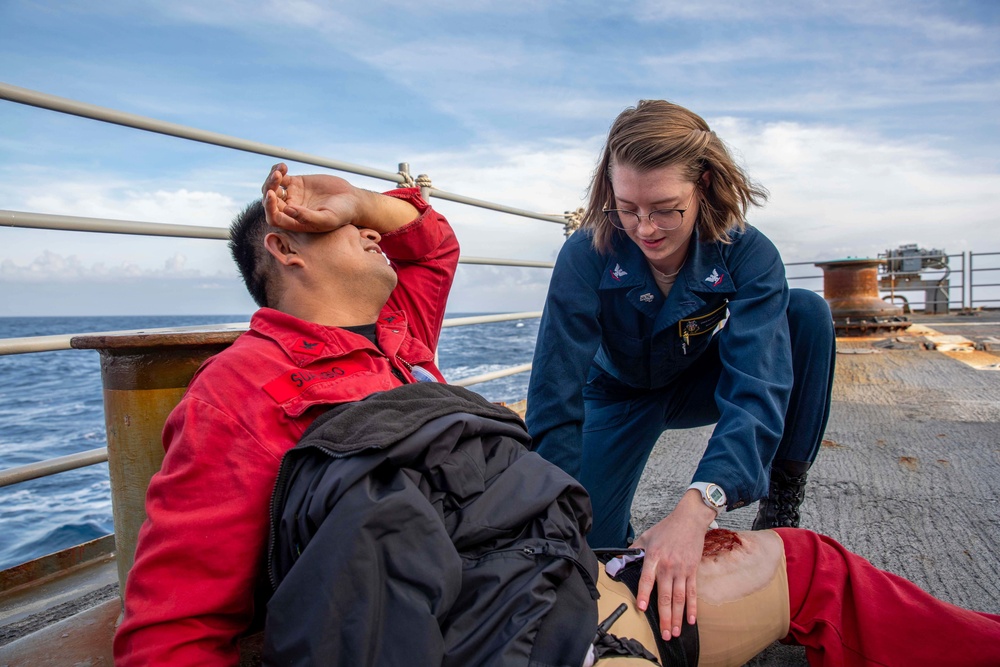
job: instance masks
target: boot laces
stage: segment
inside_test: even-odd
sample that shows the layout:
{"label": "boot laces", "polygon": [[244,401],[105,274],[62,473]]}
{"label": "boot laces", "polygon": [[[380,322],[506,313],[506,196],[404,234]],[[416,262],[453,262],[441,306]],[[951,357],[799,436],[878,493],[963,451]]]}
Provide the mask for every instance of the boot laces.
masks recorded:
{"label": "boot laces", "polygon": [[800,521],[799,507],[803,501],[804,497],[805,475],[798,477],[788,477],[783,480],[772,478],[768,501],[774,508],[775,522],[777,526],[790,527],[798,526]]}

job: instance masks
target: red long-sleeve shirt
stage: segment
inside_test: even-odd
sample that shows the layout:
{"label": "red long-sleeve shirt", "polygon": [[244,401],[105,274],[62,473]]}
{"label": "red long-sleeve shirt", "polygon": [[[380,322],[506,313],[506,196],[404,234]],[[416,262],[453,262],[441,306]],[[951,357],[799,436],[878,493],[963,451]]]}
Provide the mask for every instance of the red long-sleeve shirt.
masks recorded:
{"label": "red long-sleeve shirt", "polygon": [[165,460],[150,484],[146,501],[147,519],[140,531],[135,563],[126,586],[125,615],[114,641],[115,665],[238,665],[237,637],[246,630],[254,614],[253,593],[264,566],[270,497],[282,455],[295,444],[324,406],[357,400],[415,379],[411,368],[419,365],[443,382],[433,359],[459,254],[459,245],[447,221],[421,200],[416,189],[387,192],[417,206],[420,216],[403,228],[382,236],[380,247],[397,271],[399,281],[377,322],[378,347],[362,336],[339,328],[317,325],[265,307],[253,315],[249,331],[199,369],[182,400],[168,417],[163,434]]}

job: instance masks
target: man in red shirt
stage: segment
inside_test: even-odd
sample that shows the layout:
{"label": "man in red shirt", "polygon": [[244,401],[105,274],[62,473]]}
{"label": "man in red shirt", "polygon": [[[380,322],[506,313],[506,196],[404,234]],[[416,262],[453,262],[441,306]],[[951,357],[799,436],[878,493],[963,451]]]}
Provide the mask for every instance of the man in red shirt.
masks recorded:
{"label": "man in red shirt", "polygon": [[289,176],[285,164],[275,166],[263,187],[264,199],[247,207],[233,222],[230,246],[250,292],[260,306],[246,334],[201,367],[164,427],[165,460],[150,484],[146,504],[148,517],[140,533],[135,562],[126,587],[124,620],[114,639],[116,665],[236,665],[240,659],[236,642],[254,617],[253,591],[264,567],[270,496],[282,455],[296,443],[315,417],[332,404],[360,400],[373,393],[416,381],[444,381],[433,359],[460,251],[448,222],[421,199],[418,189],[396,189],[383,195],[363,190],[333,176]]}

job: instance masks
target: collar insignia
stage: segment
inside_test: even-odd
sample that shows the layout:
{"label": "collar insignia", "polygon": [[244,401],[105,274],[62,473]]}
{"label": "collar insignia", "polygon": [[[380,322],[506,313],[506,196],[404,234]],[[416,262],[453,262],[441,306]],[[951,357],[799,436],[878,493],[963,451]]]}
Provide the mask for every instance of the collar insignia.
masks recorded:
{"label": "collar insignia", "polygon": [[610,273],[615,280],[620,281],[621,278],[629,274],[621,268],[619,264],[616,264],[615,269]]}
{"label": "collar insignia", "polygon": [[642,294],[639,298],[641,302],[648,303],[653,301],[654,299],[654,295],[650,293],[644,293],[646,294]]}
{"label": "collar insignia", "polygon": [[712,272],[709,276],[704,279],[704,281],[712,284],[712,286],[718,286],[723,280],[724,276],[719,274],[718,270],[713,268]]}
{"label": "collar insignia", "polygon": [[302,338],[297,343],[292,349],[295,352],[305,354],[311,356],[319,356],[322,352],[325,346],[322,342],[316,341],[312,341]]}

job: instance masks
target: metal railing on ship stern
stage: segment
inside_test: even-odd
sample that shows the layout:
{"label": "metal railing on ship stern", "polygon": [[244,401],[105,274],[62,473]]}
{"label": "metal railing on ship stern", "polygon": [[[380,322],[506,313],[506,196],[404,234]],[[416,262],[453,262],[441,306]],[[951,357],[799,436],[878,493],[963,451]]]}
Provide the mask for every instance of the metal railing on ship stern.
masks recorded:
{"label": "metal railing on ship stern", "polygon": [[[191,376],[204,359],[224,348],[249,325],[237,323],[136,331],[71,334],[0,340],[0,356],[70,349],[96,349],[101,353],[108,446],[0,471],[1,487],[105,462],[109,463],[119,577],[121,591],[132,561],[138,529],[145,517],[144,504],[145,487],[162,460],[160,436],[165,418],[184,391]],[[107,123],[382,180],[401,186],[420,187],[422,196],[562,225],[568,230],[575,228],[580,212],[558,215],[538,213],[436,189],[426,175],[411,177],[408,163],[400,163],[397,172],[385,171],[86,104],[0,83],[0,99]],[[0,226],[83,232],[226,240],[229,231],[216,227],[91,218],[0,210]],[[444,327],[468,326],[541,317],[541,312],[534,311],[445,319]],[[461,264],[552,269],[552,262],[462,256]],[[530,362],[457,380],[452,384],[465,387],[529,371]],[[44,573],[52,569],[47,565],[28,569]],[[59,553],[41,560],[59,562]]]}
{"label": "metal railing on ship stern", "polygon": [[[165,376],[173,375],[172,387],[155,387],[172,391],[174,398],[163,402],[143,427],[122,439],[123,408],[130,402],[109,400],[107,382],[122,382],[121,378],[109,380],[102,365],[102,378],[105,382],[106,422],[109,446],[0,471],[0,487],[108,461],[112,479],[112,500],[120,560],[131,563],[135,534],[144,517],[143,499],[146,483],[162,457],[160,430],[172,401],[176,402],[197,365],[192,360],[206,357],[247,328],[248,323],[134,331],[60,335],[0,340],[0,356],[70,349],[99,349],[102,357],[151,353],[154,357],[175,346],[200,349],[183,363],[183,371],[163,370]],[[538,213],[435,189],[426,175],[411,176],[408,163],[399,163],[397,172],[385,171],[78,102],[0,83],[0,99],[79,117],[173,137],[388,181],[398,186],[419,187],[425,199],[435,198],[503,213],[563,225],[568,234],[579,225],[580,210],[559,215]],[[228,238],[227,230],[216,227],[91,218],[0,210],[0,226],[83,232],[224,240]],[[967,284],[969,307],[1000,299],[973,299],[973,273],[999,271],[1000,267],[973,267],[973,253],[969,253],[967,271],[963,253],[960,307],[964,305]],[[445,319],[444,327],[464,326],[541,317],[541,312],[516,313]],[[462,264],[551,269],[554,263],[511,259],[461,257]],[[531,370],[530,362],[458,380],[453,384],[468,386]],[[822,275],[802,274],[798,267],[815,266],[814,262],[786,263],[795,275],[788,276],[788,281],[822,293]],[[139,392],[151,390],[136,380],[128,380],[135,385],[125,391]],[[994,256],[1000,253],[974,253],[976,257]],[[118,569],[122,583],[128,567]],[[997,287],[1000,283],[986,283],[975,287]],[[123,451],[120,457],[115,448],[120,445]]]}

